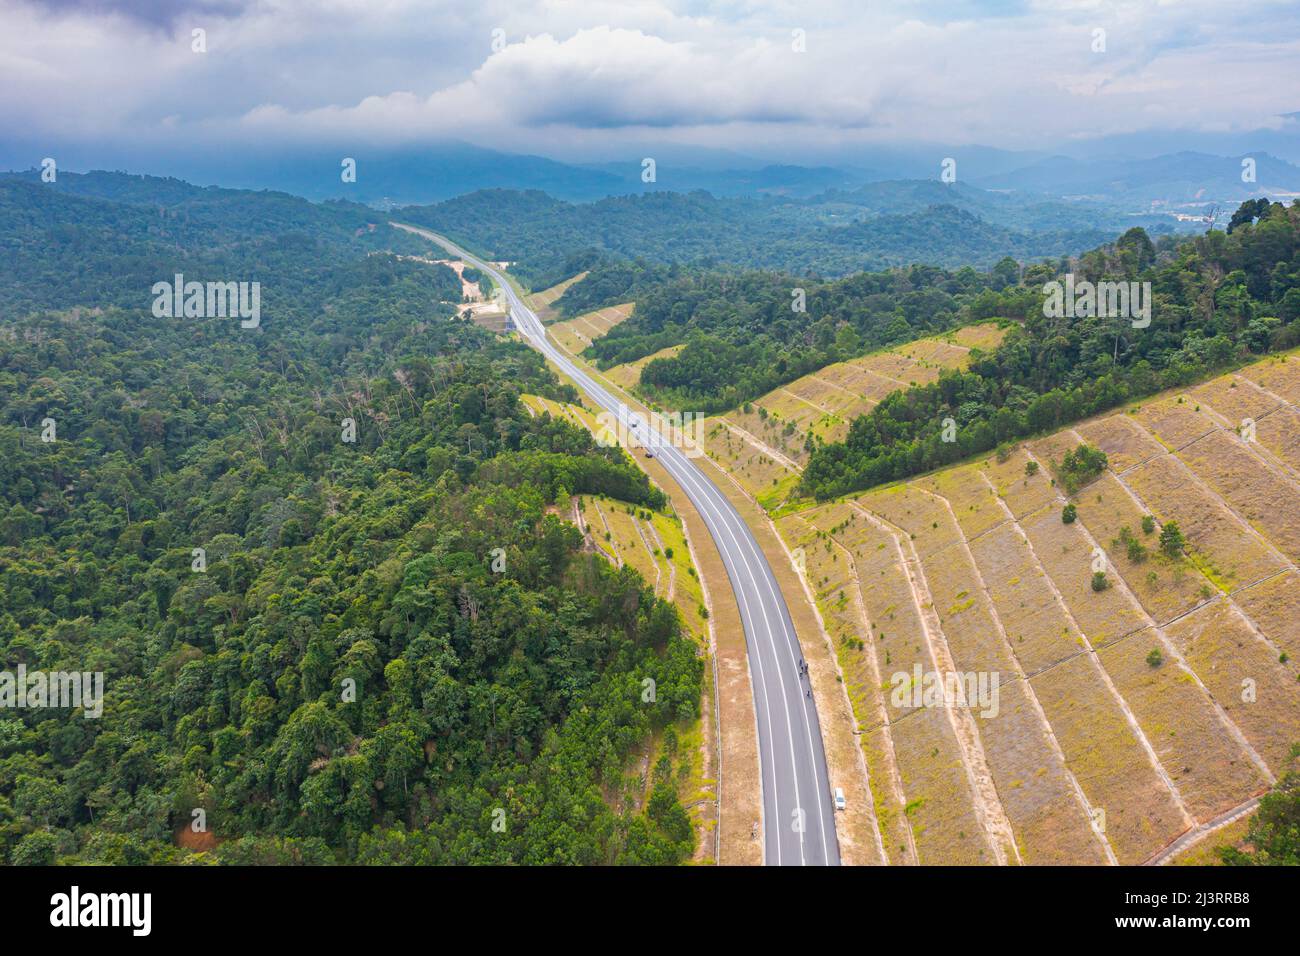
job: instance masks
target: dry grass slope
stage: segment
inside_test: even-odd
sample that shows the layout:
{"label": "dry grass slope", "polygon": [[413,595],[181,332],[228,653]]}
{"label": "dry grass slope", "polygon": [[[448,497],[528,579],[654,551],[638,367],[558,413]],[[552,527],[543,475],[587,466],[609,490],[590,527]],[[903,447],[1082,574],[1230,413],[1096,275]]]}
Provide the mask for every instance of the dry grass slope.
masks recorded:
{"label": "dry grass slope", "polygon": [[711,459],[734,476],[750,495],[770,511],[783,505],[798,482],[798,471],[807,463],[809,436],[828,442],[843,439],[853,419],[868,412],[888,394],[901,388],[935,381],[943,370],[966,367],[973,348],[994,349],[1006,332],[995,323],[984,323],[821,368],[724,415],[710,418],[705,422],[705,450]]}
{"label": "dry grass slope", "polygon": [[[804,576],[837,649],[837,662],[859,735],[877,824],[890,863],[1140,863],[1155,860],[1178,841],[1178,859],[1201,859],[1200,843],[1220,838],[1211,821],[1235,818],[1271,785],[1292,743],[1300,742],[1300,415],[1300,358],[1294,354],[1266,360],[1184,392],[1171,392],[989,458],[781,517],[776,525],[790,547],[801,549]],[[799,380],[790,395],[765,398],[768,417],[782,408],[805,429],[817,424],[796,402],[836,407],[831,388],[872,375],[912,375],[905,361],[944,362],[954,343],[928,341]],[[996,713],[982,700],[919,707],[910,692],[916,669],[947,675],[998,675]],[[1053,480],[1053,462],[1086,440],[1108,453],[1108,469],[1070,496]],[[735,431],[711,435],[711,453],[750,467],[749,483],[759,488],[774,475],[772,462],[754,462],[734,449]],[[1187,539],[1186,553],[1171,558],[1158,548],[1161,528],[1176,520]],[[1078,510],[1074,523],[1061,520],[1067,502]],[[1099,568],[1107,587],[1093,588]],[[754,437],[769,444],[771,428]]]}
{"label": "dry grass slope", "polygon": [[536,313],[542,322],[548,324],[556,320],[559,316],[553,306],[554,302],[560,298],[569,287],[585,279],[588,273],[582,272],[556,285],[544,290],[530,294],[526,298],[526,302]]}

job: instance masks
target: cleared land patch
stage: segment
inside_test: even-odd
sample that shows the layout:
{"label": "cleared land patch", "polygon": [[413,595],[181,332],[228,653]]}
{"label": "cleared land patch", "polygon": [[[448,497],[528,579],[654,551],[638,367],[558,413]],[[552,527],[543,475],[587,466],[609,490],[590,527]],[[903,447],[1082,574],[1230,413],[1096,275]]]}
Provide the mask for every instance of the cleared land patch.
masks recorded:
{"label": "cleared land patch", "polygon": [[1187,540],[1197,564],[1211,581],[1222,590],[1229,591],[1250,584],[1282,569],[1286,564],[1285,560],[1238,518],[1176,458],[1165,456],[1150,461],[1125,474],[1124,479],[1142,498],[1161,522],[1176,521]]}
{"label": "cleared land patch", "polygon": [[1005,461],[999,461],[996,457],[983,462],[981,467],[997,493],[1015,517],[1019,518],[1038,510],[1055,500],[1056,493],[1049,476],[1042,472],[1041,467],[1031,473],[1027,469],[1032,461],[1023,448],[1017,448],[1009,454]]}
{"label": "cleared land patch", "polygon": [[1238,440],[1221,431],[1215,431],[1184,449],[1178,456],[1240,516],[1245,519],[1293,562],[1300,561],[1300,491],[1295,482],[1269,469]]}
{"label": "cleared land patch", "polygon": [[1289,570],[1283,573],[1270,577],[1234,593],[1233,597],[1238,605],[1256,624],[1265,635],[1292,660],[1300,662],[1300,572]]}
{"label": "cleared land patch", "polygon": [[583,314],[567,320],[553,322],[549,329],[550,334],[568,351],[574,354],[579,353],[631,315],[633,308],[631,302]]}
{"label": "cleared land patch", "polygon": [[1189,397],[1199,404],[1208,406],[1232,422],[1234,428],[1245,419],[1258,419],[1277,409],[1283,404],[1281,400],[1262,389],[1249,380],[1232,374],[1212,380],[1189,391]]}
{"label": "cleared land patch", "polygon": [[1097,657],[1138,720],[1168,776],[1182,796],[1189,812],[1199,821],[1210,819],[1266,789],[1267,783],[1248,756],[1221,723],[1209,699],[1188,677],[1187,672],[1169,659],[1154,667],[1147,658],[1160,644],[1153,628],[1146,628],[1100,650]]}
{"label": "cleared land patch", "polygon": [[1050,723],[1066,755],[1067,763],[1098,814],[1097,820],[1121,864],[1140,863],[1177,838],[1189,826],[1169,787],[1153,768],[1150,760],[1089,657],[1080,655],[1035,677],[1032,681]]}
{"label": "cleared land patch", "polygon": [[1161,552],[1159,546],[1159,525],[1153,522],[1151,532],[1144,531],[1143,520],[1148,513],[1137,505],[1132,494],[1112,472],[1106,472],[1070,499],[1076,503],[1078,518],[1106,552],[1109,564],[1123,579],[1146,611],[1158,623],[1167,622],[1210,598],[1212,590],[1206,578],[1185,557],[1171,558]]}
{"label": "cleared land patch", "polygon": [[1260,387],[1276,395],[1292,405],[1300,405],[1300,359],[1293,355],[1283,355],[1269,358],[1241,370],[1238,374]]}
{"label": "cleared land patch", "polygon": [[1108,455],[1109,466],[1113,471],[1121,473],[1150,459],[1166,453],[1166,448],[1125,415],[1119,414],[1083,423],[1075,429],[1084,439]]}
{"label": "cleared land patch", "polygon": [[557,312],[553,307],[553,303],[560,298],[569,287],[585,279],[588,273],[584,271],[560,283],[541,291],[529,294],[526,298],[526,302],[536,313],[541,321],[548,324],[554,321],[559,317]]}
{"label": "cleared land patch", "polygon": [[799,474],[786,466],[774,455],[739,434],[720,419],[711,418],[704,421],[703,452],[740,484],[744,490],[764,508],[770,511],[784,503],[798,483]]}
{"label": "cleared land patch", "polygon": [[676,355],[683,349],[684,345],[675,345],[658,351],[632,362],[613,366],[601,373],[608,379],[624,389],[632,390],[639,384],[641,372],[647,364],[657,358],[668,358]]}
{"label": "cleared land patch", "polygon": [[1080,633],[1064,613],[1027,540],[1017,528],[1007,524],[971,543],[971,549],[989,584],[990,592],[1014,651],[1026,673],[1031,676],[1083,651],[1085,645]]}
{"label": "cleared land patch", "polygon": [[1300,476],[1300,410],[1288,405],[1281,407],[1255,422],[1256,441],[1295,477]]}
{"label": "cleared land patch", "polygon": [[825,367],[778,388],[732,412],[727,417],[802,467],[808,458],[807,443],[810,436],[827,443],[843,439],[853,419],[866,413],[890,392],[913,385],[935,381],[943,370],[964,368],[969,364],[972,348],[994,349],[1006,332],[995,323],[983,323],[940,336],[928,338]]}
{"label": "cleared land patch", "polygon": [[549,412],[554,418],[563,418],[577,426],[585,429],[596,435],[602,430],[598,424],[594,414],[584,406],[556,401],[537,395],[523,394],[520,399],[532,413],[538,415]]}
{"label": "cleared land patch", "polygon": [[1169,451],[1176,451],[1211,432],[1216,425],[1185,395],[1167,395],[1132,410],[1133,419]]}
{"label": "cleared land patch", "polygon": [[1283,766],[1291,745],[1300,740],[1300,692],[1294,663],[1281,664],[1277,654],[1226,601],[1218,601],[1167,627],[1168,635],[1266,763],[1275,773]]}

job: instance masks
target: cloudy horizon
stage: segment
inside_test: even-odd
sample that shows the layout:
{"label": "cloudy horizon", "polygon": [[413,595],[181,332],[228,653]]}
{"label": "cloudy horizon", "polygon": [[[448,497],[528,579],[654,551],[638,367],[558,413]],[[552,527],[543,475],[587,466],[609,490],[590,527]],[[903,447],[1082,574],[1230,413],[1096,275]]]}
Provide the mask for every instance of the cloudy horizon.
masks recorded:
{"label": "cloudy horizon", "polygon": [[689,3],[672,0],[485,2],[474,7],[440,2],[325,0],[186,0],[0,0],[0,123],[25,150],[43,142],[87,155],[177,154],[206,150],[265,151],[351,143],[391,149],[452,140],[573,161],[603,161],[654,144],[682,150],[706,149],[808,162],[844,157],[857,148],[886,148],[921,142],[981,144],[1028,152],[1076,152],[1111,142],[1259,147],[1300,137],[1294,66],[1300,59],[1300,8],[1280,0],[1225,5],[1205,0],[1106,3],[1099,0],[903,0],[866,11],[853,2]]}

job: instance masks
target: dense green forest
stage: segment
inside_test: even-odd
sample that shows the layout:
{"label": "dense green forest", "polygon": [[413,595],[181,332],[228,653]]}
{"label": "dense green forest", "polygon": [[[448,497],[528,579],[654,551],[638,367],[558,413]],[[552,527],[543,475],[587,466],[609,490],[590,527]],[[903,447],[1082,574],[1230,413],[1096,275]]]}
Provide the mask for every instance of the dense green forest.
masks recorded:
{"label": "dense green forest", "polygon": [[[0,177],[0,245],[7,267],[0,271],[0,299],[9,317],[44,308],[95,307],[149,308],[151,285],[180,271],[190,281],[222,280],[232,276],[263,283],[263,312],[270,316],[297,309],[307,297],[322,302],[315,279],[322,264],[347,265],[366,254],[383,248],[405,253],[427,253],[427,246],[412,236],[390,228],[364,207],[340,203],[314,204],[285,194],[199,188],[173,180],[111,174],[61,174],[55,184],[44,184],[17,176]],[[445,269],[440,282],[452,289],[456,277]],[[145,199],[156,188],[157,199]]]}
{"label": "dense green forest", "polygon": [[[583,549],[580,533],[547,508],[584,491],[660,507],[664,499],[629,459],[566,422],[528,415],[520,391],[572,400],[534,351],[450,317],[461,293],[452,273],[378,252],[412,247],[358,207],[313,206],[273,195],[161,187],[157,203],[144,202],[149,183],[121,181],[114,202],[13,181],[0,183],[0,242],[20,255],[0,287],[0,644],[4,671],[103,671],[106,703],[98,720],[65,710],[17,708],[0,711],[0,858],[13,863],[597,863],[678,863],[695,848],[691,821],[677,800],[672,766],[657,768],[644,808],[626,758],[654,730],[697,717],[704,664],[676,615],[631,568],[617,569]],[[177,271],[218,279],[257,278],[267,289],[262,327],[247,330],[227,319],[158,319],[148,310],[150,284]],[[204,811],[206,834],[194,836],[196,811]],[[653,702],[643,702],[646,678],[656,682]]]}
{"label": "dense green forest", "polygon": [[[934,384],[895,392],[852,424],[845,441],[817,448],[803,476],[803,490],[822,499],[924,472],[1032,433],[1047,431],[1160,390],[1189,383],[1249,358],[1300,344],[1300,206],[1251,202],[1232,218],[1231,231],[1214,231],[1159,250],[1141,229],[1130,230],[1114,244],[1103,246],[1064,266],[1044,264],[1027,268],[1022,283],[978,296],[969,306],[971,317],[1004,316],[1019,322],[996,351],[977,358],[966,372],[948,372]],[[1130,317],[1052,317],[1045,314],[1043,286],[1070,270],[1077,280],[1149,281],[1152,294],[1149,327],[1135,327]],[[942,421],[950,416],[958,423],[956,442],[942,441]]]}
{"label": "dense green forest", "polygon": [[861,271],[924,263],[954,268],[968,265],[986,269],[1008,254],[1023,259],[1073,254],[1100,244],[1116,233],[1106,228],[1107,217],[1086,216],[1060,203],[1022,206],[964,186],[935,183],[894,183],[855,193],[830,194],[805,200],[717,198],[705,192],[654,192],[604,199],[588,204],[566,203],[536,191],[484,190],[434,205],[403,207],[397,218],[445,233],[473,251],[515,263],[511,270],[535,290],[556,284],[602,258],[646,260],[654,263],[767,269],[800,275],[842,276]]}

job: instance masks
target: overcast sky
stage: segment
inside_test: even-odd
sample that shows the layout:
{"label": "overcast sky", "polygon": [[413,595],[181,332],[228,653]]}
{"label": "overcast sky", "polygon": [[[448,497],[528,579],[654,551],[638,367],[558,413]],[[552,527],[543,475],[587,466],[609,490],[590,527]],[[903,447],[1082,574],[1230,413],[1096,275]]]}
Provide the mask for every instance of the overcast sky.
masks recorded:
{"label": "overcast sky", "polygon": [[[849,144],[929,141],[1049,151],[1093,137],[1176,130],[1215,133],[1278,129],[1300,105],[1300,5],[1292,0],[1022,0],[814,0],[751,2],[458,0],[0,0],[0,129],[33,141],[87,144],[145,144],[161,150],[216,143],[224,148],[297,142],[391,144],[458,138],[483,145],[571,158],[605,158],[646,139],[746,151],[818,155]],[[195,28],[206,31],[206,52],[193,52]]]}

